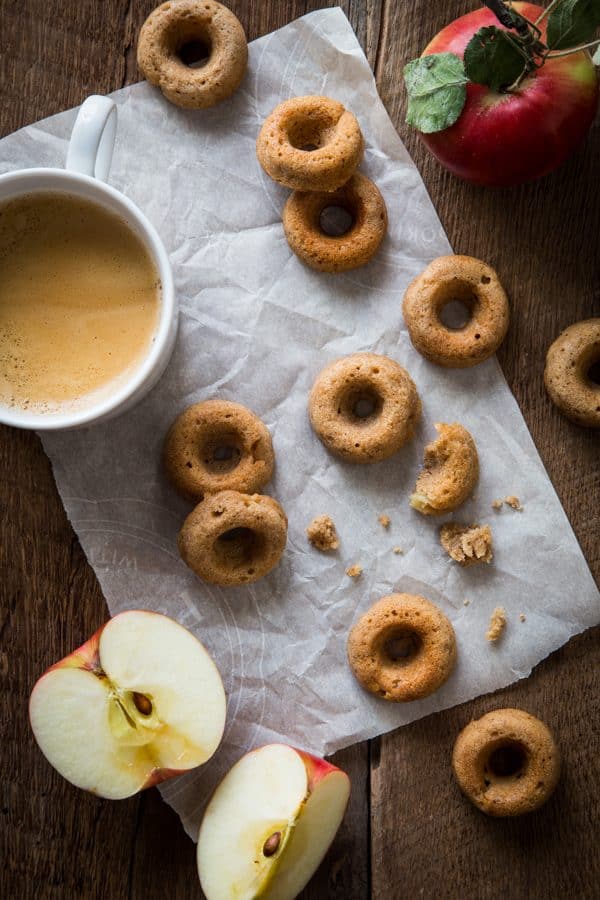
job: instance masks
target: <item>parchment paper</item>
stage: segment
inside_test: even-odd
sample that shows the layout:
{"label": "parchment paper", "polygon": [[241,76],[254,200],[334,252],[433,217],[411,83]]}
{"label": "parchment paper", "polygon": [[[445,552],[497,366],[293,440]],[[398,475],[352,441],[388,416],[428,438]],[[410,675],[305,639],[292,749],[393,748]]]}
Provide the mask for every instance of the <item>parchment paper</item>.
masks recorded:
{"label": "parchment paper", "polygon": [[[495,359],[468,371],[454,371],[431,366],[411,347],[401,315],[401,299],[408,282],[433,258],[451,250],[422,182],[380,102],[368,64],[342,11],[332,8],[311,14],[251,44],[249,70],[241,90],[228,102],[208,111],[180,111],[144,83],[114,93],[119,109],[118,139],[110,181],[136,202],[157,227],[170,253],[181,307],[180,333],[174,358],[157,388],[137,408],[105,425],[43,437],[66,509],[103,589],[111,612],[141,606],[170,614],[199,636],[217,660],[228,694],[228,721],[222,748],[208,765],[161,788],[195,838],[204,802],[220,776],[248,747],[283,739],[322,755],[525,677],[537,662],[578,632],[600,621],[600,597],[574,536]],[[167,486],[160,467],[161,443],[171,421],[187,404],[210,397],[234,399],[251,407],[265,420],[273,436],[278,468],[268,491],[280,500],[289,515],[289,544],[279,567],[259,583],[236,590],[204,586],[178,558],[175,536],[190,507]],[[305,268],[288,248],[279,218],[287,193],[262,172],[255,157],[255,138],[265,116],[285,97],[319,92],[338,98],[358,115],[368,145],[362,170],[377,182],[389,206],[390,232],[372,264],[347,275],[327,276]],[[317,373],[332,359],[362,349],[388,354],[408,368],[420,391],[424,413],[416,438],[393,459],[374,466],[349,466],[334,460],[311,432],[307,416],[307,393]],[[353,621],[376,599],[393,590],[417,591],[439,604],[455,625],[459,649],[457,670],[441,690],[425,701],[394,706],[363,692],[351,677],[346,660],[346,636]],[[407,501],[435,421],[460,421],[474,434],[481,458],[481,479],[474,498],[458,514],[459,520],[491,523],[495,544],[494,564],[465,570],[450,562],[436,539],[439,522],[412,512]],[[38,165],[62,166],[75,109],[20,131],[0,142],[0,171]],[[324,556],[309,547],[304,531],[313,515],[330,513],[342,536],[339,552]],[[509,621],[503,641],[492,647],[483,636],[495,606],[505,606]],[[492,499],[516,493],[525,510],[493,512]],[[365,567],[361,578],[352,581],[343,572],[353,562]],[[392,517],[389,532],[376,521],[383,512]]]}

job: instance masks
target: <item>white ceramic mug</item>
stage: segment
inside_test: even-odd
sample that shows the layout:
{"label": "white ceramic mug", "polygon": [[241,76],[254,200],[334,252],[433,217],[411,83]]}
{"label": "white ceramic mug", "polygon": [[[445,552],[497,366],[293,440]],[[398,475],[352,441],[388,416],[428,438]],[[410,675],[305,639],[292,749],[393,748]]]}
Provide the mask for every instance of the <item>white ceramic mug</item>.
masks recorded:
{"label": "white ceramic mug", "polygon": [[75,428],[99,422],[127,410],[141,399],[156,383],[164,371],[174,348],[177,331],[178,308],[173,285],[172,271],[166,250],[154,227],[137,207],[125,196],[104,182],[109,172],[116,130],[117,111],[113,100],[102,96],[89,96],[81,106],[71,136],[65,169],[42,168],[26,169],[0,176],[0,203],[20,196],[41,192],[59,192],[85,198],[119,216],[143,241],[155,263],[161,282],[160,313],[152,344],[144,358],[128,379],[109,398],[72,410],[35,413],[15,407],[0,404],[0,422],[17,427],[43,431]]}

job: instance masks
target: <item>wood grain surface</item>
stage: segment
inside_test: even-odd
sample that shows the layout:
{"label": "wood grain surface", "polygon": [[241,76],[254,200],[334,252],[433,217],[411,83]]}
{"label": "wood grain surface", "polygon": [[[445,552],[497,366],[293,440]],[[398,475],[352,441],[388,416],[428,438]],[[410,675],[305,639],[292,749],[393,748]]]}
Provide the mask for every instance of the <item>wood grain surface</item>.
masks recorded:
{"label": "wood grain surface", "polygon": [[[600,897],[598,677],[600,654],[597,629],[580,636],[540,665],[529,679],[496,694],[428,718],[375,741],[348,749],[334,758],[353,778],[350,811],[327,859],[303,896],[304,900],[399,900],[403,898],[589,898]],[[121,803],[103,802],[76,790],[54,773],[35,746],[27,721],[27,697],[39,673],[89,636],[107,617],[104,600],[59,501],[49,464],[35,435],[0,428],[0,661],[1,714],[0,897],[109,900],[200,897],[192,843],[155,790]],[[600,577],[600,443],[598,434],[578,428],[561,418],[544,395],[542,377],[545,348],[565,325],[600,313],[600,136],[597,124],[586,144],[561,170],[540,183],[495,192],[463,185],[441,169],[404,125],[403,64],[416,55],[443,24],[476,5],[468,0],[448,0],[444,5],[423,0],[346,0],[342,4],[374,69],[383,101],[420,169],[455,251],[485,258],[498,269],[512,300],[512,326],[499,359],[596,578]],[[135,61],[136,34],[154,2],[145,0],[0,0],[0,134],[80,103],[90,92],[107,93],[139,78]],[[519,705],[544,718],[558,734],[564,757],[564,775],[554,798],[538,813],[514,822],[488,820],[462,799],[450,775],[449,758],[456,732],[470,719],[497,705]],[[294,0],[230,0],[252,39],[312,10],[335,4]]]}

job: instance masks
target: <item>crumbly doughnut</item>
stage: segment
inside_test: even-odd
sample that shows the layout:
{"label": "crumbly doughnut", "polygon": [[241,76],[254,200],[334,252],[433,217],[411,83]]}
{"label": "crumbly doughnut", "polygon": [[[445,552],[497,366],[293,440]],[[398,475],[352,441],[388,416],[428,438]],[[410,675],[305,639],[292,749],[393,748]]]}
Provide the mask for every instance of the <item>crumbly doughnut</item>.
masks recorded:
{"label": "crumbly doughnut", "polygon": [[[367,263],[377,251],[387,231],[387,212],[384,200],[376,185],[364,175],[356,172],[349,181],[333,193],[295,192],[288,198],[283,211],[282,219],[286,238],[293,252],[306,264],[316,270],[331,273],[352,270]],[[321,215],[327,208],[342,208],[353,218],[349,230],[338,236],[326,234],[321,225]]]}
{"label": "crumbly doughnut", "polygon": [[354,675],[365,689],[387,700],[398,702],[407,702],[423,698],[435,692],[449,677],[454,667],[456,656],[456,644],[454,630],[450,622],[437,606],[420,596],[408,594],[392,594],[379,600],[354,624],[348,639],[348,658]]}
{"label": "crumbly doughnut", "polygon": [[[241,83],[247,67],[247,41],[243,27],[235,15],[227,8],[214,0],[169,0],[156,8],[145,21],[140,33],[137,52],[138,67],[150,83],[159,87],[166,98],[177,106],[187,108],[208,108],[229,97]],[[195,42],[205,45],[209,53],[206,63],[202,67],[193,68],[185,64],[178,54],[185,45]]]}
{"label": "crumbly doughnut", "polygon": [[210,400],[192,405],[179,415],[172,425],[166,437],[163,454],[165,470],[171,482],[184,498],[194,501],[201,501],[205,494],[229,489],[249,493],[257,492],[271,479],[274,465],[274,455],[270,433],[262,421],[252,412],[238,403],[219,400]]}
{"label": "crumbly doughnut", "polygon": [[[404,317],[412,343],[425,358],[439,365],[452,368],[465,368],[479,364],[495,353],[505,337],[509,322],[509,308],[506,294],[494,269],[480,260],[467,256],[451,255],[437,258],[410,284],[404,296],[403,307]],[[451,301],[461,301],[467,308],[471,316],[464,327],[457,329],[447,328],[440,319],[440,311]]]}
{"label": "crumbly doughnut", "polygon": [[440,527],[440,541],[442,546],[451,558],[463,567],[469,567],[480,562],[491,563],[493,556],[493,544],[491,528],[487,525],[472,524],[468,525],[456,522],[449,522]]}
{"label": "crumbly doughnut", "polygon": [[434,425],[440,435],[424,448],[424,466],[417,479],[414,493],[410,496],[410,505],[425,515],[437,515],[454,510],[469,498],[479,477],[479,465],[476,445],[470,433],[461,425],[457,423],[449,424],[439,423]]}
{"label": "crumbly doughnut", "polygon": [[303,191],[333,191],[348,181],[360,163],[364,150],[364,142],[358,121],[340,102],[324,96],[304,96],[290,99],[278,105],[265,121],[258,136],[256,149],[259,162],[263,168],[274,180],[291,189]]}
{"label": "crumbly doughnut", "polygon": [[600,428],[600,385],[589,378],[591,367],[600,363],[600,317],[575,323],[562,332],[550,347],[547,354],[544,378],[546,388],[551,399],[558,408],[567,418],[580,425],[593,428]]}
{"label": "crumbly doughnut", "polygon": [[468,724],[458,736],[454,746],[452,762],[455,777],[462,791],[482,812],[495,817],[515,816],[536,810],[548,799],[555,789],[560,773],[560,754],[551,732],[542,721],[520,709],[507,708],[495,710]]}
{"label": "crumbly doughnut", "polygon": [[278,562],[284,550],[287,538],[287,518],[281,506],[271,497],[256,494],[251,495],[229,490],[215,494],[207,495],[186,518],[179,534],[178,545],[183,560],[196,574],[206,582],[225,586],[251,583],[257,581],[272,570]]}
{"label": "crumbly doughnut", "polygon": [[318,436],[329,450],[347,461],[358,463],[373,463],[387,458],[395,453],[413,436],[415,425],[421,415],[421,403],[414,383],[406,371],[395,361],[385,356],[364,352],[341,358],[322,370],[313,385],[309,399],[309,413],[312,426]]}

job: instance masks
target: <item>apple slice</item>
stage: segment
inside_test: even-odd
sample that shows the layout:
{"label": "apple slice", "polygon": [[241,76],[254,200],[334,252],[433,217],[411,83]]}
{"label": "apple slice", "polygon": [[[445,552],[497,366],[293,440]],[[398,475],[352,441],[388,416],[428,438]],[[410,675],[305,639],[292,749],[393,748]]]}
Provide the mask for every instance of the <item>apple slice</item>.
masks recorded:
{"label": "apple slice", "polygon": [[202,888],[208,900],[252,900],[259,897],[265,900],[292,900],[304,887],[320,864],[341,823],[349,799],[350,781],[346,774],[328,762],[282,744],[270,744],[248,753],[235,764],[217,788],[207,807],[200,829],[197,852],[198,869]]}
{"label": "apple slice", "polygon": [[75,785],[107,798],[119,800],[207,761],[214,753],[222,737],[227,704],[220,674],[205,648],[188,630],[166,616],[146,611],[134,610],[121,613],[102,626],[84,645],[49,669],[33,687],[29,707],[31,726],[40,749],[58,772]]}

